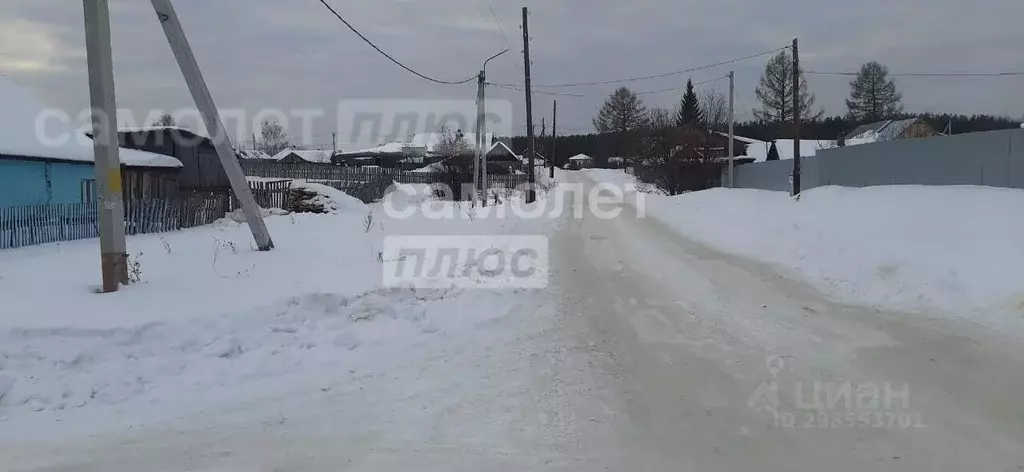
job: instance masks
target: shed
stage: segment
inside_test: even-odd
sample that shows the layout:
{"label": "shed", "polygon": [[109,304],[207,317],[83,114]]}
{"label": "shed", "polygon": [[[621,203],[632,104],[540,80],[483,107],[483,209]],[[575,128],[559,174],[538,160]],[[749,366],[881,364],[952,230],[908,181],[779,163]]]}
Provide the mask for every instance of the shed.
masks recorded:
{"label": "shed", "polygon": [[119,128],[119,140],[122,147],[174,157],[181,162],[183,166],[178,181],[179,187],[184,190],[230,189],[230,183],[217,155],[212,139],[185,128],[170,126],[151,126],[153,127]]}

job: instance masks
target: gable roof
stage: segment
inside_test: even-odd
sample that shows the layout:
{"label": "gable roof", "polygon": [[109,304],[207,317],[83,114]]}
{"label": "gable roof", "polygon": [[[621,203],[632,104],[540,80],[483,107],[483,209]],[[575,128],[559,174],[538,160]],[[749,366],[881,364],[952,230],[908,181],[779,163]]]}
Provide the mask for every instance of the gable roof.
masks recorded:
{"label": "gable roof", "polygon": [[332,152],[327,150],[301,150],[288,148],[271,157],[272,160],[279,161],[293,153],[302,159],[311,162],[330,162]]}
{"label": "gable roof", "polygon": [[[28,158],[75,162],[94,162],[93,141],[83,132],[73,129],[70,123],[63,122],[43,103],[8,77],[0,75],[0,155]],[[119,148],[119,156],[122,164],[132,167],[182,167],[182,163],[173,157],[141,151]],[[42,128],[36,126],[37,121],[41,122]]]}
{"label": "gable roof", "polygon": [[273,156],[271,156],[265,152],[260,150],[235,150],[242,158],[249,159],[256,159],[269,160],[273,158]]}
{"label": "gable roof", "polygon": [[902,120],[884,120],[859,126],[849,133],[849,138],[860,138],[865,139],[872,138],[876,141],[889,141],[897,138],[905,132],[907,128],[921,119],[916,117]]}
{"label": "gable roof", "polygon": [[503,154],[507,154],[512,156],[517,159],[521,159],[524,157],[514,152],[508,145],[501,141],[496,141],[488,150],[486,155],[491,155],[491,153],[497,150]]}
{"label": "gable roof", "polygon": [[[434,152],[441,139],[441,133],[416,133],[413,137],[409,144],[413,146],[417,146],[426,147],[428,152]],[[476,139],[476,133],[463,133],[463,140],[471,147],[475,147]],[[491,133],[485,133],[485,142],[488,143],[492,142],[493,134]]]}

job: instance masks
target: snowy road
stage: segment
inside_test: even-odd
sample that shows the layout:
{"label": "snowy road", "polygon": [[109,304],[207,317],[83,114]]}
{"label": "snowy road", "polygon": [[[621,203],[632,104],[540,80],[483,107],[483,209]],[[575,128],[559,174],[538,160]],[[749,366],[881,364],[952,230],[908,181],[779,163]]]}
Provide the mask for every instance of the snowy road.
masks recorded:
{"label": "snowy road", "polygon": [[[633,205],[622,204],[619,217],[605,220],[590,214],[555,222],[384,222],[396,234],[457,234],[476,230],[551,236],[552,275],[550,290],[411,292],[375,290],[356,296],[332,295],[330,278],[285,300],[216,317],[196,330],[191,320],[170,320],[107,340],[103,331],[50,330],[18,332],[26,365],[46,365],[39,382],[63,381],[65,365],[35,354],[61,347],[58,358],[84,365],[81,381],[126,385],[112,392],[135,395],[77,410],[14,411],[0,422],[0,471],[104,471],[567,470],[701,471],[1024,470],[1024,372],[1018,339],[980,324],[925,314],[900,314],[842,305],[760,263],[722,253],[688,239],[653,218],[639,218]],[[323,238],[301,225],[329,223],[321,232],[332,238],[364,217],[355,212],[346,220],[274,221],[283,248],[323,244]],[[239,339],[210,353],[191,350],[209,339]],[[178,249],[177,237],[206,245],[205,233],[167,235]],[[125,368],[168,373],[133,383],[136,373]],[[198,367],[203,375],[182,386],[180,373]],[[77,337],[99,336],[81,356]],[[311,264],[321,255],[314,251],[289,262]],[[584,173],[568,173],[569,178],[589,186]],[[242,253],[238,265],[263,256]]]}
{"label": "snowy road", "polygon": [[589,215],[570,224],[553,242],[557,282],[580,336],[595,343],[594,358],[607,360],[601,366],[617,382],[618,444],[632,470],[834,470],[1023,470],[1024,464],[1024,404],[1020,401],[1024,380],[1019,343],[976,326],[922,315],[889,313],[836,305],[802,284],[778,276],[772,268],[720,253],[684,238],[650,218],[638,218],[633,206],[625,205],[618,219],[600,219]]}

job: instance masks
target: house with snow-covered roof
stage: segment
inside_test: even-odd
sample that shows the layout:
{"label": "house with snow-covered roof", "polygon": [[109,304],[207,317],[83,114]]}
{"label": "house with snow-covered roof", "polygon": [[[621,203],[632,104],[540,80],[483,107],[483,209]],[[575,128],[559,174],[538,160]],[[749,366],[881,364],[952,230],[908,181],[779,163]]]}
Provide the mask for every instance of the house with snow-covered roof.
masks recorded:
{"label": "house with snow-covered roof", "polygon": [[575,170],[589,168],[593,167],[594,162],[593,158],[585,154],[578,154],[569,158],[568,161],[567,168]]}
{"label": "house with snow-covered roof", "polygon": [[[38,205],[94,202],[98,195],[96,182],[93,142],[85,133],[75,129],[67,122],[56,118],[48,119],[51,114],[45,104],[8,77],[0,75],[0,206]],[[177,179],[183,163],[173,157],[130,149],[120,149],[122,189],[126,198],[167,197],[178,191]]]}
{"label": "house with snow-covered roof", "polygon": [[325,163],[331,162],[332,151],[326,150],[303,150],[288,148],[271,157],[271,160],[286,163],[299,163],[304,162]]}
{"label": "house with snow-covered roof", "polygon": [[859,126],[847,135],[847,139],[875,142],[903,139],[932,137],[940,134],[924,120],[918,117],[900,120],[884,120]]}

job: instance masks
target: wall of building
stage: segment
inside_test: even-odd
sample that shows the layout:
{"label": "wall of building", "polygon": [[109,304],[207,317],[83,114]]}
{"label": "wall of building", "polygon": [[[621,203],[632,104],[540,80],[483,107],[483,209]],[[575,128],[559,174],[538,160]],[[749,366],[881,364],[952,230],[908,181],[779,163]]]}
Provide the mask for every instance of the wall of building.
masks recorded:
{"label": "wall of building", "polygon": [[221,189],[231,187],[212,142],[209,139],[189,133],[185,133],[170,129],[133,133],[121,133],[118,138],[123,147],[176,157],[183,165],[177,177],[177,182],[181,189]]}
{"label": "wall of building", "polygon": [[76,203],[81,201],[81,183],[83,179],[93,179],[95,176],[92,164],[78,164],[57,162],[22,160],[0,158],[0,206],[36,205],[47,204]]}
{"label": "wall of building", "polygon": [[[834,185],[857,187],[902,184],[935,185],[980,185],[1000,187],[1024,188],[1024,130],[1016,129],[964,134],[920,139],[907,139],[845,147],[819,151],[816,157],[802,159],[801,185],[804,190],[819,186]],[[790,189],[789,176],[793,164],[791,160],[740,165],[736,167],[735,187],[773,190]]]}

